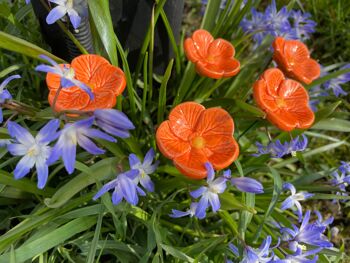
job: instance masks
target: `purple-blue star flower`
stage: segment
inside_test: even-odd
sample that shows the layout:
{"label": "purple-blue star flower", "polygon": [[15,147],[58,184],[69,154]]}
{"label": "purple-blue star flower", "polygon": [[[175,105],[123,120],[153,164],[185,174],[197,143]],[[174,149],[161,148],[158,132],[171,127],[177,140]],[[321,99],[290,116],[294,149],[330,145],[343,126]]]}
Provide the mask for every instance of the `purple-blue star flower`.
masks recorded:
{"label": "purple-blue star flower", "polygon": [[[330,182],[332,185],[338,187],[340,191],[335,194],[343,196],[348,196],[348,194],[346,190],[346,188],[350,183],[350,164],[342,161],[340,167],[338,167],[338,169],[331,173],[332,178]],[[335,203],[338,200],[334,200]]]}
{"label": "purple-blue star flower", "polygon": [[63,18],[67,13],[69,17],[72,25],[73,25],[74,29],[78,28],[81,22],[81,18],[78,13],[74,8],[74,1],[72,0],[49,0],[49,2],[57,4],[57,6],[52,9],[48,15],[46,19],[47,24],[52,24],[56,22],[58,20],[62,18]]}
{"label": "purple-blue star flower", "polygon": [[[249,246],[244,247],[243,257],[241,261],[239,262],[246,263],[257,263],[259,262],[264,263],[271,262],[272,259],[274,255],[273,252],[270,252],[270,248],[271,242],[272,241],[271,236],[267,236],[267,237],[262,243],[259,248],[253,248]],[[229,247],[232,252],[238,257],[239,255],[238,248],[232,244],[229,244]]]}
{"label": "purple-blue star flower", "polygon": [[93,200],[97,200],[101,196],[110,190],[114,190],[112,194],[112,204],[117,205],[124,199],[129,203],[133,205],[137,205],[139,200],[138,195],[145,196],[145,192],[139,187],[135,183],[134,179],[138,174],[138,170],[131,170],[124,173],[118,175],[117,178],[106,184],[99,190],[93,198]]}
{"label": "purple-blue star flower", "polygon": [[314,211],[317,216],[317,219],[315,223],[317,226],[326,227],[327,227],[331,224],[333,223],[334,219],[335,218],[331,216],[326,219],[323,219],[323,218],[322,214],[318,211]]}
{"label": "purple-blue star flower", "polygon": [[297,10],[291,10],[290,15],[293,21],[293,28],[295,31],[296,35],[299,40],[305,40],[309,39],[311,34],[315,32],[315,27],[316,29],[317,23],[316,22],[310,19],[311,18],[311,14],[306,12],[306,13],[301,12],[303,11]]}
{"label": "purple-blue star flower", "polygon": [[[324,86],[326,90],[332,90],[335,96],[338,97],[341,95],[347,95],[347,92],[342,89],[341,85],[342,85],[349,82],[350,80],[350,72],[348,72],[330,80],[324,83]],[[350,64],[348,64],[340,68],[340,70],[348,69],[350,68]]]}
{"label": "purple-blue star flower", "polygon": [[266,33],[267,29],[265,23],[265,17],[263,13],[259,12],[254,8],[252,8],[251,11],[251,20],[250,20],[246,18],[242,19],[240,26],[242,27],[243,31],[249,34],[254,33],[253,37],[254,41],[258,44],[262,44],[261,43],[266,36],[268,34]]}
{"label": "purple-blue star flower", "polygon": [[24,128],[15,122],[10,121],[8,124],[8,129],[10,136],[14,139],[14,143],[7,144],[7,148],[10,153],[15,156],[23,156],[17,165],[14,171],[14,175],[15,179],[19,179],[27,175],[34,166],[36,167],[38,178],[38,188],[41,189],[45,186],[48,176],[48,166],[46,162],[50,154],[51,149],[48,145],[49,143],[57,138],[57,130],[59,126],[59,120],[55,119],[48,122],[39,132],[35,138]]}
{"label": "purple-blue star flower", "polygon": [[5,147],[7,147],[7,145],[12,143],[12,140],[10,139],[0,139],[0,148]]}
{"label": "purple-blue star flower", "polygon": [[272,0],[270,5],[266,7],[265,14],[265,20],[267,29],[272,36],[284,36],[285,33],[290,31],[291,30],[291,26],[289,20],[289,16],[290,12],[288,10],[286,6],[282,7],[278,12],[277,9],[275,0]]}
{"label": "purple-blue star flower", "polygon": [[186,211],[181,211],[176,209],[172,209],[172,213],[169,216],[173,218],[178,218],[188,216],[192,217],[195,216],[196,211],[198,204],[197,202],[193,202],[192,204],[191,202],[190,208]]}
{"label": "purple-blue star flower", "polygon": [[287,141],[282,144],[279,139],[274,142],[270,142],[267,146],[262,145],[262,144],[257,142],[256,145],[258,149],[258,153],[252,155],[257,157],[264,154],[269,154],[273,158],[281,158],[286,155],[289,154],[295,155],[296,152],[305,150],[308,144],[308,140],[306,136],[303,134],[301,139],[300,136],[299,136],[293,139],[292,141],[288,142]]}
{"label": "purple-blue star flower", "polygon": [[75,168],[76,152],[77,143],[84,149],[88,152],[94,155],[103,154],[105,151],[96,146],[96,144],[89,139],[92,138],[98,138],[113,142],[117,141],[112,137],[106,134],[99,130],[91,128],[94,121],[94,117],[90,117],[90,118],[78,121],[74,123],[69,123],[65,125],[63,129],[59,133],[59,138],[57,142],[53,148],[50,156],[47,161],[48,164],[51,164],[58,160],[61,156],[62,158],[66,169],[69,174],[73,173]]}
{"label": "purple-blue star flower", "polygon": [[213,166],[208,161],[205,165],[208,174],[207,177],[207,182],[208,186],[203,186],[192,192],[190,194],[193,198],[197,198],[201,197],[196,210],[195,214],[199,219],[203,219],[206,215],[206,209],[211,205],[213,212],[216,212],[221,206],[218,194],[220,194],[224,192],[226,188],[226,183],[228,179],[224,176],[218,178],[214,180],[215,176],[215,172]]}
{"label": "purple-blue star flower", "polygon": [[26,4],[30,4],[30,0],[25,0]]}
{"label": "purple-blue star flower", "polygon": [[239,190],[243,192],[253,193],[258,194],[260,194],[264,192],[262,184],[256,180],[248,177],[237,177],[231,179],[231,184],[233,185]]}
{"label": "purple-blue star flower", "polygon": [[153,149],[151,148],[146,154],[143,163],[141,163],[140,159],[134,154],[130,154],[129,157],[129,164],[131,169],[136,170],[138,171],[138,175],[136,176],[135,181],[136,184],[140,183],[147,191],[152,192],[154,191],[154,185],[149,175],[154,173],[157,168],[159,164],[159,161],[156,161],[153,165],[154,156],[155,158],[155,153]]}
{"label": "purple-blue star flower", "polygon": [[5,89],[9,82],[14,79],[18,79],[22,77],[19,75],[12,75],[14,76],[7,77],[0,85],[0,123],[4,122],[3,121],[3,117],[1,105],[2,104],[7,100],[12,99],[12,97],[8,90],[6,89]]}
{"label": "purple-blue star flower", "polygon": [[101,129],[110,134],[121,138],[126,138],[130,137],[129,130],[135,129],[135,127],[131,121],[129,119],[123,112],[113,109],[99,109],[94,111],[95,121],[96,125]]}
{"label": "purple-blue star flower", "polygon": [[49,57],[45,55],[39,55],[39,59],[40,58],[47,61],[51,66],[46,65],[42,64],[38,65],[35,69],[36,71],[45,72],[47,73],[50,72],[60,76],[62,89],[63,88],[70,88],[74,86],[76,86],[80,88],[86,92],[90,97],[90,99],[94,99],[94,96],[89,86],[88,86],[84,83],[76,79],[75,78],[75,73],[74,69],[70,67],[71,68],[65,67],[67,66],[62,67],[52,59]]}
{"label": "purple-blue star flower", "polygon": [[305,214],[300,227],[292,225],[292,229],[288,228],[281,228],[281,232],[283,235],[281,240],[288,242],[289,246],[289,249],[295,252],[299,246],[304,244],[324,248],[332,247],[333,245],[323,234],[326,228],[323,226],[319,226],[314,223],[309,223],[310,215],[310,211],[307,211]]}
{"label": "purple-blue star flower", "polygon": [[297,210],[297,214],[299,218],[299,221],[301,221],[303,213],[302,212],[302,207],[299,201],[303,201],[315,195],[307,192],[300,192],[296,193],[296,190],[294,186],[290,183],[284,183],[283,188],[283,190],[288,190],[292,193],[291,194],[288,198],[285,199],[281,205],[281,210],[285,210],[293,207],[296,206]]}

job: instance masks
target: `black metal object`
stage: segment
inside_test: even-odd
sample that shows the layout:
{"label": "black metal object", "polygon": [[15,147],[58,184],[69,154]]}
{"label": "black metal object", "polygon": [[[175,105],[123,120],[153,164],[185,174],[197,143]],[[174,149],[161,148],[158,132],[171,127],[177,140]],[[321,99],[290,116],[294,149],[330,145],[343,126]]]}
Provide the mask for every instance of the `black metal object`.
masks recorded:
{"label": "black metal object", "polygon": [[[34,11],[39,21],[40,25],[45,41],[49,44],[52,49],[52,53],[62,58],[67,61],[71,61],[75,57],[81,54],[81,53],[74,43],[66,35],[57,24],[48,25],[46,22],[46,18],[48,14],[48,11],[45,7],[40,0],[32,0],[31,2],[33,6]],[[89,20],[87,15],[82,17],[81,23],[78,29],[74,30],[70,23],[66,23],[69,25],[69,29],[75,37],[89,53],[94,53],[93,45],[90,27]],[[85,1],[85,7],[87,10],[87,5]]]}
{"label": "black metal object", "polygon": [[[151,20],[151,16],[154,0],[110,0],[110,7],[114,28],[122,44],[123,48],[128,50],[128,60],[130,68],[134,69],[139,55],[141,46],[143,42]],[[48,14],[46,8],[42,5],[40,0],[31,0],[36,15],[40,23],[40,26],[45,40],[50,46],[54,54],[68,61],[70,61],[80,53],[72,41],[66,37],[64,33],[57,24],[49,25],[45,21]],[[154,63],[154,72],[163,74],[169,60],[173,57],[173,53],[167,32],[161,17],[159,17],[155,30]],[[184,0],[167,0],[164,6],[164,10],[166,14],[175,37],[178,42],[179,40],[184,3]],[[71,31],[75,36],[88,51],[90,53],[94,53],[89,22],[87,17],[84,17],[78,30],[74,30],[70,27]]]}

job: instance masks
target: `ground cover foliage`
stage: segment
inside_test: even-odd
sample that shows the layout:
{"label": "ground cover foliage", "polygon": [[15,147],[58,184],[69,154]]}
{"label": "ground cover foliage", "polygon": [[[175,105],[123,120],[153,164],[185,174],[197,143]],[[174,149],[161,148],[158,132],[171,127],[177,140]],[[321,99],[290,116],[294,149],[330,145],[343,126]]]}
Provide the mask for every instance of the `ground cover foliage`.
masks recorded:
{"label": "ground cover foliage", "polygon": [[[19,74],[22,78],[13,80],[5,87],[13,97],[0,102],[4,118],[0,132],[0,262],[243,262],[349,262],[349,198],[347,194],[350,181],[349,150],[349,90],[350,32],[348,28],[350,17],[350,4],[347,0],[273,1],[186,1],[180,40],[176,41],[163,9],[166,0],[154,1],[152,16],[136,68],[131,70],[127,62],[128,50],[124,49],[115,34],[109,14],[109,0],[88,0],[89,15],[96,54],[103,56],[114,66],[119,66],[125,74],[126,88],[117,100],[116,109],[124,113],[133,124],[122,130],[130,130],[130,136],[118,136],[116,143],[106,137],[95,139],[95,144],[106,152],[93,155],[79,147],[73,165],[74,171],[67,172],[67,165],[59,160],[50,164],[48,179],[38,189],[38,173],[34,167],[23,179],[15,179],[14,171],[22,156],[13,156],[5,141],[12,138],[11,124],[18,123],[34,136],[52,119],[60,119],[60,130],[67,120],[78,123],[72,116],[63,114],[55,115],[48,101],[49,90],[45,81],[46,74],[35,70],[38,65],[48,63],[40,55],[45,55],[59,63],[64,61],[53,55],[42,37],[32,6],[24,1],[0,1],[0,82],[12,75]],[[186,101],[194,101],[208,108],[221,107],[234,119],[234,137],[241,149],[238,158],[222,171],[216,171],[217,184],[225,189],[214,192],[219,198],[219,207],[207,203],[204,216],[193,206],[203,198],[203,191],[216,183],[209,178],[195,180],[185,176],[162,153],[157,146],[156,132],[175,106]],[[321,77],[308,84],[303,84],[310,97],[310,102],[315,114],[315,121],[309,129],[288,132],[280,130],[266,119],[266,114],[253,99],[253,86],[266,69],[274,67],[272,42],[277,35],[303,41],[321,66]],[[229,78],[215,79],[197,74],[193,63],[186,58],[183,42],[199,27],[208,30],[214,37],[228,40],[235,48],[235,58],[241,62],[239,74]],[[153,69],[154,25],[164,22],[174,55],[162,74],[156,74]],[[125,200],[118,203],[112,192],[95,196],[109,182],[117,178],[121,180],[110,188],[119,190]],[[126,176],[149,178],[136,187]],[[255,180],[240,184],[237,178],[250,178]],[[69,24],[68,15],[66,22],[60,22],[64,28]],[[231,169],[231,177],[224,173],[225,169]],[[77,42],[82,54],[87,51]],[[196,189],[202,189],[201,194],[193,194]],[[300,36],[293,28],[304,31]],[[295,27],[297,17],[302,21]]]}

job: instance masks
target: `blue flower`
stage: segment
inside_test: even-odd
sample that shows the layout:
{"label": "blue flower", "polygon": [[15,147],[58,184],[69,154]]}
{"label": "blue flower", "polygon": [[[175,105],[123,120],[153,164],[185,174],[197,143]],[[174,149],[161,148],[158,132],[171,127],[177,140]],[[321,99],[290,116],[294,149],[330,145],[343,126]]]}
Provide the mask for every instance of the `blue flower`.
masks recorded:
{"label": "blue flower", "polygon": [[309,223],[310,215],[310,211],[307,211],[305,214],[300,227],[292,225],[292,229],[288,228],[281,228],[281,232],[283,235],[281,240],[288,242],[290,250],[295,252],[299,246],[304,244],[324,248],[332,247],[334,245],[327,240],[326,236],[322,235],[325,230],[327,228],[323,226],[319,226],[314,223]]}
{"label": "blue flower", "polygon": [[[342,85],[349,82],[350,80],[350,72],[348,72],[330,80],[324,83],[324,88],[327,90],[332,90],[335,96],[338,97],[341,95],[347,95],[347,92],[342,89],[341,85]],[[350,64],[348,64],[340,68],[340,70],[348,69],[350,68]]]}
{"label": "blue flower", "polygon": [[285,199],[281,205],[281,210],[285,210],[293,207],[296,206],[297,210],[297,214],[299,218],[299,221],[301,221],[302,217],[302,207],[299,201],[303,201],[315,195],[310,193],[304,192],[300,192],[296,193],[296,190],[294,186],[290,183],[284,183],[283,188],[284,190],[288,190],[292,193],[291,194],[288,198]]}
{"label": "blue flower", "polygon": [[138,170],[131,170],[124,173],[118,175],[117,178],[106,184],[101,188],[93,198],[93,200],[97,200],[101,196],[110,190],[114,189],[112,196],[112,204],[117,205],[124,199],[129,203],[133,205],[137,205],[139,200],[138,195],[145,196],[145,192],[139,187],[135,183],[134,179],[138,174]]}
{"label": "blue flower", "polygon": [[69,123],[65,125],[63,129],[59,133],[59,138],[52,150],[52,152],[47,162],[49,164],[55,163],[61,156],[62,158],[66,169],[69,174],[73,173],[75,168],[76,152],[77,143],[84,149],[88,152],[95,155],[102,154],[106,152],[95,145],[89,138],[100,138],[112,142],[117,141],[112,137],[96,129],[90,128],[94,121],[94,117],[90,117],[90,118],[78,121],[74,123]]}
{"label": "blue flower", "polygon": [[151,148],[146,154],[146,155],[142,164],[140,160],[135,154],[130,154],[129,156],[129,160],[130,168],[138,171],[138,174],[135,179],[135,184],[136,184],[140,183],[147,191],[152,192],[154,191],[154,185],[149,175],[154,173],[160,163],[157,160],[153,165],[153,160],[155,156],[155,151]]}
{"label": "blue flower", "polygon": [[258,44],[262,44],[261,43],[266,36],[268,34],[266,33],[267,29],[265,23],[265,18],[264,14],[259,12],[254,8],[252,8],[251,11],[251,21],[246,18],[242,19],[240,26],[242,27],[243,31],[249,34],[254,33],[253,37],[254,41]]}
{"label": "blue flower", "polygon": [[292,141],[288,142],[281,143],[279,139],[274,142],[270,142],[267,146],[265,146],[257,142],[256,145],[258,149],[258,153],[252,155],[257,157],[264,154],[269,154],[273,158],[281,158],[286,155],[289,154],[295,155],[295,152],[301,151],[305,150],[308,144],[308,140],[306,136],[303,134],[301,139],[300,136],[299,136],[293,139]]}
{"label": "blue flower", "polygon": [[317,23],[316,22],[310,19],[311,18],[311,14],[306,12],[306,13],[301,12],[303,11],[297,10],[293,10],[290,12],[290,16],[292,19],[295,32],[297,39],[304,40],[305,40],[309,39],[311,34],[315,32],[315,27],[316,29]]}
{"label": "blue flower", "polygon": [[7,77],[0,85],[0,123],[4,122],[3,121],[3,117],[1,105],[2,104],[7,100],[12,99],[12,97],[8,90],[6,89],[5,89],[7,85],[10,81],[14,79],[18,79],[22,77],[19,75],[12,75],[14,76]]}
{"label": "blue flower", "polygon": [[260,45],[264,38],[269,35],[274,37],[278,36],[282,36],[286,39],[294,39],[305,40],[310,38],[310,34],[314,32],[316,24],[313,20],[310,19],[310,13],[301,13],[300,11],[288,10],[286,6],[282,7],[278,12],[275,0],[273,0],[270,5],[266,8],[264,13],[256,11],[253,7],[251,10],[251,20],[246,17],[241,21],[240,25],[245,33],[254,34],[253,37],[256,43],[255,47],[258,45]]}
{"label": "blue flower", "polygon": [[264,192],[262,184],[256,180],[248,177],[237,177],[231,179],[231,184],[233,185],[239,190],[243,192],[253,193],[260,194]]}
{"label": "blue flower", "polygon": [[52,65],[53,66],[43,65],[45,64],[38,65],[35,69],[36,71],[45,72],[47,73],[50,72],[60,76],[61,80],[61,84],[60,82],[62,88],[70,88],[76,86],[87,92],[91,99],[95,98],[90,88],[84,83],[76,79],[75,78],[75,73],[73,68],[69,68],[65,66],[62,66],[62,67],[58,64],[52,59],[45,55],[39,55],[39,59],[40,58],[47,61],[48,63]]}
{"label": "blue flower", "polygon": [[[331,173],[332,178],[330,182],[332,185],[338,187],[340,191],[335,194],[343,196],[348,196],[348,193],[346,192],[346,188],[350,183],[350,164],[342,161],[340,167],[338,167],[338,169]],[[335,199],[334,202],[336,201]]]}
{"label": "blue flower", "polygon": [[63,18],[67,13],[69,17],[72,25],[73,25],[74,29],[78,28],[81,22],[81,18],[78,13],[74,8],[74,0],[49,0],[49,2],[57,4],[57,6],[51,10],[46,19],[47,24],[52,24],[56,22],[58,20],[62,18]]}
{"label": "blue flower", "polygon": [[[289,260],[285,262],[287,263],[291,262],[300,263],[316,263],[318,260],[318,256],[314,254],[316,254],[322,250],[324,248],[319,248],[308,251],[304,251],[304,254],[303,251],[301,248],[297,248],[297,251],[293,254],[287,256],[286,259]],[[307,258],[311,256],[313,255],[315,256],[311,259]]]}
{"label": "blue flower", "polygon": [[186,211],[182,211],[174,209],[172,209],[172,213],[169,216],[173,218],[178,218],[188,216],[192,217],[195,216],[196,211],[198,204],[197,202],[192,202],[194,203],[191,203],[190,207],[191,208]]}
{"label": "blue flower", "polygon": [[[273,252],[270,252],[270,248],[271,242],[272,241],[271,236],[267,236],[267,237],[262,243],[259,248],[253,248],[249,246],[244,247],[244,252],[242,260],[239,262],[246,263],[256,263],[260,262],[263,263],[267,262],[271,262],[272,259],[274,255]],[[239,253],[237,247],[232,244],[229,244],[229,247],[232,252],[237,256],[239,256]]]}
{"label": "blue flower", "polygon": [[38,176],[38,188],[43,189],[46,183],[48,176],[48,166],[46,162],[50,154],[51,149],[48,145],[49,143],[57,138],[57,130],[59,126],[59,120],[55,119],[48,122],[39,132],[35,138],[27,130],[16,123],[11,121],[8,124],[8,130],[11,137],[16,141],[7,145],[8,151],[15,156],[23,156],[17,165],[14,171],[14,176],[16,180],[22,178],[29,173],[30,169],[35,165]]}
{"label": "blue flower", "polygon": [[203,186],[196,190],[191,192],[190,194],[193,198],[197,198],[201,197],[198,203],[197,208],[195,214],[199,219],[203,219],[206,215],[206,210],[210,205],[215,213],[221,206],[218,194],[220,194],[224,192],[226,188],[226,182],[228,179],[224,176],[218,178],[214,180],[215,172],[211,163],[208,162],[204,164],[208,173],[207,178],[207,182],[208,186]]}
{"label": "blue flower", "polygon": [[12,143],[12,140],[10,139],[0,139],[0,148],[3,147],[7,147],[7,145]]}
{"label": "blue flower", "polygon": [[317,219],[315,223],[317,226],[326,227],[327,227],[331,224],[333,223],[334,219],[335,218],[331,216],[324,220],[323,221],[323,217],[322,214],[318,211],[314,211],[317,216]]}
{"label": "blue flower", "polygon": [[123,112],[113,109],[99,109],[94,111],[95,121],[97,126],[101,129],[108,133],[118,137],[124,138],[128,138],[130,135],[128,130],[134,129],[135,127],[133,124]]}
{"label": "blue flower", "polygon": [[26,4],[30,4],[30,0],[25,0]]}

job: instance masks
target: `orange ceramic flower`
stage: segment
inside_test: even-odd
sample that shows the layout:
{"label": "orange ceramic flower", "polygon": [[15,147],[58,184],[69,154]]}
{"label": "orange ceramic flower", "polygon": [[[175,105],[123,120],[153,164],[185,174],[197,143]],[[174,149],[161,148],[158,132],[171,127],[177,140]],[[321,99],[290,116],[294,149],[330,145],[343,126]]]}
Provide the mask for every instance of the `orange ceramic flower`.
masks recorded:
{"label": "orange ceramic flower", "polygon": [[[122,93],[126,85],[125,77],[123,71],[119,68],[111,65],[107,60],[100,56],[91,54],[87,55],[82,55],[75,58],[69,66],[69,64],[61,65],[60,66],[70,67],[74,69],[75,79],[76,79],[88,85],[91,89],[95,99],[90,99],[89,95],[82,89],[76,86],[69,88],[65,88],[60,91],[55,107],[55,111],[70,110],[93,111],[96,109],[111,108],[115,106],[116,102],[116,97]],[[60,76],[50,72],[47,74],[46,81],[50,91],[48,99],[51,106],[52,105],[61,81]]]}
{"label": "orange ceramic flower", "polygon": [[305,129],[310,127],[314,121],[314,113],[309,107],[309,97],[307,92],[303,86],[299,82],[289,79],[285,79],[284,75],[280,69],[274,68],[265,71],[259,80],[254,83],[254,98],[259,107],[265,111],[267,115],[267,119],[283,131],[290,131],[296,128]]}
{"label": "orange ceramic flower", "polygon": [[233,45],[229,42],[223,39],[219,38],[215,40],[209,32],[205,30],[198,30],[193,33],[192,38],[187,38],[184,43],[184,48],[187,58],[195,64],[197,73],[203,76],[206,76],[211,78],[218,79],[225,77],[231,77],[237,74],[240,69],[240,65],[239,61],[233,58],[235,51]]}
{"label": "orange ceramic flower", "polygon": [[222,169],[230,165],[238,156],[239,152],[239,148],[237,143],[233,137],[234,125],[233,120],[229,114],[224,110],[220,108],[214,108],[206,109],[200,104],[193,102],[185,102],[175,107],[169,114],[169,120],[162,122],[156,133],[157,144],[159,149],[165,157],[173,160],[175,166],[184,174],[192,178],[197,179],[205,178],[207,174],[204,164],[209,161],[216,170]]}
{"label": "orange ceramic flower", "polygon": [[295,40],[286,40],[282,37],[278,37],[274,40],[273,45],[274,51],[273,58],[278,65],[284,72],[287,76],[295,79],[304,83],[309,84],[320,76],[320,66],[315,60],[310,58],[309,51],[306,45],[299,41]]}

